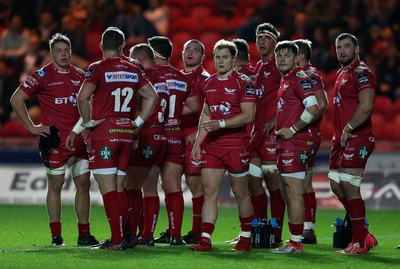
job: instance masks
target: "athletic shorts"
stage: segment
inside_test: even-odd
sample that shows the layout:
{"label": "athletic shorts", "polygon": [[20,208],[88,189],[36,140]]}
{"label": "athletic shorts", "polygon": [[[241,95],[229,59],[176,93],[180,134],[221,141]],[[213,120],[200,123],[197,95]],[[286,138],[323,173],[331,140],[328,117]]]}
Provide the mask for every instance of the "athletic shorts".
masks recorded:
{"label": "athletic shorts", "polygon": [[307,150],[299,151],[301,150],[287,149],[277,149],[277,167],[280,173],[306,172],[306,169],[308,160],[310,156],[311,151],[311,147],[309,147],[305,149]]}
{"label": "athletic shorts", "polygon": [[276,152],[276,137],[275,135],[272,131],[268,136],[257,133],[253,137],[251,141],[251,153],[250,155],[251,159],[256,158],[260,158],[262,162],[263,161],[276,161],[277,157]]}
{"label": "athletic shorts", "polygon": [[[75,151],[71,151],[67,149],[65,143],[60,143],[60,145],[48,155],[48,161],[45,155],[40,154],[41,156],[42,161],[44,165],[45,166],[53,169],[61,167],[66,164],[69,158],[71,157],[75,157],[79,159],[83,159],[87,160],[88,158],[88,154],[86,146],[83,139],[81,135],[77,135],[76,138],[74,145],[75,149]],[[50,167],[49,165],[50,162]]]}
{"label": "athletic shorts", "polygon": [[140,130],[139,139],[139,143],[137,148],[131,156],[130,161],[130,166],[151,167],[149,166],[155,165],[161,167],[165,154],[167,147],[167,137],[162,126],[160,128],[154,127],[144,127]]}
{"label": "athletic shorts", "polygon": [[236,147],[235,149],[223,148],[218,148],[206,145],[203,151],[201,168],[206,168],[225,169],[231,173],[240,173],[248,171],[249,167],[250,149],[250,145],[248,144],[241,147]]}
{"label": "athletic shorts", "polygon": [[345,148],[341,146],[340,141],[334,141],[330,152],[330,156],[329,169],[338,169],[341,167],[358,168],[365,169],[367,161],[371,153],[373,152],[375,144],[375,137],[372,135],[357,135],[357,136],[347,141]]}
{"label": "athletic shorts", "polygon": [[164,160],[175,164],[182,165],[184,164],[185,152],[186,154],[185,147],[185,142],[183,134],[180,128],[181,127],[175,127],[171,128],[164,128],[167,136],[167,148],[166,155]]}
{"label": "athletic shorts", "polygon": [[184,164],[184,173],[187,174],[200,174],[201,172],[201,161],[197,161],[191,158],[191,152],[193,148],[191,144],[189,143],[190,144],[186,144],[186,152]]}
{"label": "athletic shorts", "polygon": [[89,168],[92,169],[112,168],[116,167],[120,170],[127,171],[129,166],[129,159],[132,152],[132,144],[133,140],[114,138],[115,139],[101,140],[96,140],[91,142],[91,149],[89,152]]}

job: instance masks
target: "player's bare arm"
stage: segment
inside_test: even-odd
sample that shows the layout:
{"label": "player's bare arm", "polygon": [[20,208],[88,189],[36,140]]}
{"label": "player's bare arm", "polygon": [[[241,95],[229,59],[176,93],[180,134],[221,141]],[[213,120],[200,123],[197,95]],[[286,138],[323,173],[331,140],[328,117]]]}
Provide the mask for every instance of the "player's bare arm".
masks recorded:
{"label": "player's bare arm", "polygon": [[204,122],[209,121],[210,119],[210,112],[209,108],[207,104],[204,104],[203,110],[200,117],[198,128],[196,135],[196,137],[191,154],[191,157],[195,160],[200,160],[201,158],[201,151],[200,146],[203,142],[205,139],[207,135],[207,131],[204,127]]}
{"label": "player's bare arm", "polygon": [[200,107],[199,100],[197,96],[193,96],[186,99],[183,107],[182,114],[183,115],[185,115],[198,112],[198,111]]}
{"label": "player's bare arm", "polygon": [[141,100],[140,109],[140,110],[137,117],[133,122],[133,126],[136,127],[140,127],[143,123],[145,121],[148,119],[153,111],[158,99],[158,95],[151,83],[148,83],[140,89],[138,90],[138,94]]}

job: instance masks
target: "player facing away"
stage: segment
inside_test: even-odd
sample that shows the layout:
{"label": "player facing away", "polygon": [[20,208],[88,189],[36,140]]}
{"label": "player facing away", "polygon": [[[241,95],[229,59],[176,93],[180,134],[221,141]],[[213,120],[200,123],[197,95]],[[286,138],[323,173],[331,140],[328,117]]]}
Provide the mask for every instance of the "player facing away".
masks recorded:
{"label": "player facing away", "polygon": [[[46,203],[52,237],[52,245],[65,245],[62,236],[61,209],[61,192],[65,179],[65,172],[68,167],[76,188],[75,201],[75,209],[79,230],[78,245],[91,245],[99,243],[90,233],[89,217],[90,213],[90,175],[88,167],[88,157],[85,143],[80,135],[73,144],[74,151],[70,151],[67,147],[69,134],[80,118],[76,103],[77,94],[84,77],[84,71],[70,64],[71,52],[71,43],[67,36],[57,32],[49,41],[50,53],[52,61],[28,77],[26,81],[17,88],[11,99],[11,105],[24,126],[32,133],[43,137],[50,135],[50,126],[57,127],[60,137],[60,145],[51,152],[47,159],[42,152],[41,157],[46,170],[48,188],[46,199]],[[43,116],[41,125],[34,125],[28,114],[25,102],[35,95],[37,97]]]}
{"label": "player facing away", "polygon": [[366,207],[360,192],[360,188],[365,171],[367,161],[375,146],[375,138],[372,127],[371,116],[375,97],[376,81],[375,76],[370,69],[359,57],[359,47],[357,38],[353,35],[348,33],[342,33],[335,39],[336,52],[338,60],[343,67],[337,71],[336,81],[334,86],[333,123],[334,130],[330,155],[330,164],[328,176],[332,190],[341,202],[350,216],[353,232],[352,241],[347,248],[337,253],[344,254],[361,254],[368,253],[371,248],[375,247],[378,243],[376,239],[365,226]]}
{"label": "player facing away", "polygon": [[303,197],[307,163],[312,149],[312,139],[311,135],[308,131],[308,126],[319,113],[318,101],[315,97],[311,80],[303,70],[297,66],[298,58],[298,47],[293,41],[280,41],[275,48],[276,64],[282,74],[282,78],[278,94],[276,121],[277,153],[277,165],[281,177],[282,193],[286,202],[289,222],[289,226],[290,238],[288,243],[281,247],[271,250],[271,252],[280,254],[303,253],[303,247],[302,238],[304,215],[304,201]]}
{"label": "player facing away", "polygon": [[[154,57],[154,52],[150,45],[142,43],[134,46],[130,49],[130,58],[138,60],[143,68],[147,79],[152,83],[159,97],[154,109],[150,117],[139,130],[138,137],[138,145],[131,156],[130,165],[125,182],[131,209],[129,215],[130,222],[128,227],[131,229],[130,234],[136,235],[136,228],[142,214],[143,216],[143,229],[140,236],[137,240],[138,245],[154,246],[154,230],[157,223],[160,207],[160,201],[157,189],[160,172],[167,146],[167,137],[164,130],[164,123],[165,113],[169,99],[169,92],[166,83],[164,72],[157,70]],[[142,189],[144,198],[142,200]]]}
{"label": "player facing away", "polygon": [[163,241],[163,236],[155,240],[156,243],[168,243],[171,245],[182,245],[186,244],[181,235],[181,231],[183,219],[184,205],[182,186],[182,179],[184,163],[185,149],[185,140],[182,130],[182,115],[198,112],[199,106],[199,101],[191,81],[181,72],[170,65],[170,59],[172,55],[173,45],[169,38],[162,36],[155,36],[147,40],[154,51],[156,65],[156,69],[164,74],[167,88],[169,92],[168,109],[165,114],[164,127],[167,137],[167,150],[161,170],[161,175],[162,187],[166,196],[166,205],[169,221],[169,225],[168,229],[170,234],[168,241]]}
{"label": "player facing away", "polygon": [[251,224],[253,217],[253,209],[248,191],[248,175],[250,147],[250,141],[247,130],[247,124],[253,121],[255,109],[255,97],[253,85],[250,78],[233,70],[237,50],[234,43],[222,39],[215,44],[213,53],[217,72],[204,82],[203,90],[205,101],[199,124],[195,143],[193,147],[192,158],[202,162],[201,177],[204,190],[204,203],[202,211],[201,237],[198,244],[190,246],[191,251],[212,251],[211,240],[218,214],[218,198],[222,181],[226,171],[228,171],[230,183],[238,205],[239,218],[241,226],[241,233],[239,241],[231,251],[248,251],[252,248],[250,236],[251,232]]}
{"label": "player facing away", "polygon": [[[121,250],[126,248],[124,236],[128,211],[128,200],[124,188],[124,181],[129,165],[129,157],[132,151],[133,133],[133,128],[141,127],[150,115],[157,101],[158,97],[152,85],[143,77],[139,68],[122,57],[122,52],[125,45],[125,37],[123,32],[115,27],[109,27],[103,33],[100,45],[103,52],[103,60],[93,63],[89,67],[78,95],[78,106],[85,128],[91,129],[91,148],[89,152],[89,166],[99,186],[111,232],[111,238],[93,248],[98,249]],[[133,122],[136,111],[136,101],[140,99],[140,111]]]}

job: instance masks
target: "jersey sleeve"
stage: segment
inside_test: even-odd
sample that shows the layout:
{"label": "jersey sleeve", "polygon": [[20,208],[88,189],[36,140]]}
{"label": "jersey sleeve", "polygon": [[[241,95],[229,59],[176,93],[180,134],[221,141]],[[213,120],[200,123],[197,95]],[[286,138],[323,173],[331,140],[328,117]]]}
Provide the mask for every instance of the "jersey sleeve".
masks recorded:
{"label": "jersey sleeve", "polygon": [[39,91],[47,73],[42,69],[39,70],[31,74],[19,87],[22,90],[30,97],[34,95]]}
{"label": "jersey sleeve", "polygon": [[361,65],[356,68],[355,67],[354,74],[355,78],[354,81],[357,91],[358,92],[362,91],[362,90],[370,88],[375,90],[376,88],[376,79],[374,74],[368,68]]}

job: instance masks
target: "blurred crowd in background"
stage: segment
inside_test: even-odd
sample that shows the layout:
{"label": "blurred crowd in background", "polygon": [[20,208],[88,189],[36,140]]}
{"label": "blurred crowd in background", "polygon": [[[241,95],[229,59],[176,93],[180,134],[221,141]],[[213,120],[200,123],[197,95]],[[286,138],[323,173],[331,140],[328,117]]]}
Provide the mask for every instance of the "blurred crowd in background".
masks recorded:
{"label": "blurred crowd in background", "polygon": [[[280,40],[306,38],[313,42],[312,64],[322,71],[328,95],[332,92],[333,85],[338,64],[335,52],[334,38],[341,32],[350,32],[358,38],[360,45],[360,57],[376,72],[378,85],[375,112],[373,118],[377,139],[400,142],[400,1],[396,0],[213,0],[44,0],[0,0],[0,137],[31,137],[30,133],[19,123],[9,104],[9,99],[16,88],[32,73],[50,61],[48,41],[55,32],[62,32],[71,39],[73,56],[71,62],[84,70],[92,62],[103,58],[99,46],[102,32],[109,26],[116,26],[125,33],[127,42],[126,50],[138,43],[147,42],[147,38],[157,35],[166,35],[172,40],[174,47],[171,65],[182,68],[181,52],[184,42],[195,37],[206,45],[206,56],[203,65],[211,74],[215,72],[212,56],[213,45],[221,38],[230,39],[239,37],[248,40],[252,65],[260,59],[254,43],[256,26],[263,22],[269,22],[276,26],[281,33]],[[34,121],[40,122],[40,111],[35,100],[28,102],[29,113]],[[326,128],[323,138],[329,140],[332,133],[330,125],[330,113],[328,109],[322,128]]]}

